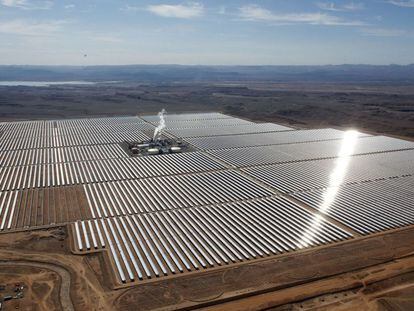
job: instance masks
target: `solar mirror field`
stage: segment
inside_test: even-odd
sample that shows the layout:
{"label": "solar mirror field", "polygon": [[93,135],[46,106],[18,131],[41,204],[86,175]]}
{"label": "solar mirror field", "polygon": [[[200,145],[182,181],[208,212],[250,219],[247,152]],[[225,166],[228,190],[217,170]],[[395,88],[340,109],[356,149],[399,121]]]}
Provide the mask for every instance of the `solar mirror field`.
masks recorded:
{"label": "solar mirror field", "polygon": [[216,112],[205,113],[166,114],[164,128],[158,132],[160,115],[105,117],[101,118],[6,122],[0,123],[0,235],[66,227],[71,252],[81,258],[100,254],[111,287],[115,289],[147,284],[214,271],[321,248],[344,244],[414,225],[414,142],[350,130],[326,129],[299,129],[272,123],[257,123]]}

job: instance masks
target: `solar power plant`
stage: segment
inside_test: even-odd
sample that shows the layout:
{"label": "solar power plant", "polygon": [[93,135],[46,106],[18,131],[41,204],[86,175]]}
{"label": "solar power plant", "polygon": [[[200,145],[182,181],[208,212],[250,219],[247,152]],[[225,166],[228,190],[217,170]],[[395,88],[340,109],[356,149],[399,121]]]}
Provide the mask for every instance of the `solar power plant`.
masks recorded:
{"label": "solar power plant", "polygon": [[167,130],[175,136],[184,138],[191,137],[220,136],[231,135],[256,133],[275,132],[280,131],[293,130],[287,127],[275,124],[270,123],[252,124],[244,124],[232,126],[209,127],[207,128],[203,127],[193,128],[180,128],[178,129],[172,128],[171,123],[167,125]]}
{"label": "solar power plant", "polygon": [[403,178],[397,178],[357,184],[343,185],[330,188],[315,190],[294,194],[294,197],[323,213],[330,215],[331,217],[340,221],[359,233],[365,235],[372,233],[403,226],[413,223],[414,211],[414,176],[408,176]]}
{"label": "solar power plant", "polygon": [[[209,121],[219,123],[226,120],[221,119],[229,119],[230,121],[235,123],[240,122],[249,122],[247,121],[236,118],[233,118],[224,114],[220,113],[213,112],[211,113],[193,113],[173,114],[169,114],[166,121],[171,122],[183,121],[192,123],[200,121],[204,122]],[[140,118],[150,123],[158,124],[159,120],[159,115],[145,115]]]}
{"label": "solar power plant", "polygon": [[257,123],[215,112],[207,113],[167,114],[164,135],[192,146],[187,152],[137,156],[130,155],[122,145],[124,141],[140,142],[150,140],[159,121],[158,115],[36,121],[0,122],[0,234],[68,225],[72,252],[81,256],[101,251],[109,264],[115,286],[132,286],[167,278],[198,273],[287,254],[315,247],[324,247],[355,240],[367,235],[414,224],[414,142],[389,137],[370,135],[352,130],[324,129],[296,129],[283,125],[268,123]]}
{"label": "solar power plant", "polygon": [[413,164],[414,154],[414,150],[401,151],[381,153],[365,155],[357,155],[353,157],[343,157],[310,161],[293,162],[255,167],[250,167],[242,170],[245,172],[281,192],[293,192],[305,190],[323,188],[335,185],[358,182],[369,181],[380,179],[397,177],[414,174],[414,168]]}
{"label": "solar power plant", "polygon": [[[334,158],[340,156],[342,140],[330,140],[328,141],[321,141],[290,144],[250,147],[245,147],[229,149],[208,151],[208,153],[230,165],[238,167],[249,166],[255,166],[271,164],[311,160],[315,159]],[[414,149],[414,142],[381,136],[364,136],[355,140],[352,150],[348,150],[349,155],[358,155],[403,150]]]}
{"label": "solar power plant", "polygon": [[[318,129],[316,130],[308,130],[286,131],[263,133],[259,133],[240,135],[212,137],[188,138],[186,140],[195,146],[203,150],[220,149],[234,148],[258,146],[273,145],[304,142],[341,139],[344,134],[343,132],[335,129]],[[357,135],[361,137],[370,135],[360,133]]]}

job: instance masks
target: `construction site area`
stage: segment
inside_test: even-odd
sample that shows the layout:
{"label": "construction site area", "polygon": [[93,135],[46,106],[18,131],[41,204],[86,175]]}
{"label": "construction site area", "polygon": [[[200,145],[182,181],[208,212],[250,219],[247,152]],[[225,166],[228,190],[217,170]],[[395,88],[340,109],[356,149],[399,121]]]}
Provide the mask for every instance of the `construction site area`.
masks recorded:
{"label": "construction site area", "polygon": [[163,111],[156,115],[127,116],[54,120],[0,122],[0,310],[176,310],[180,309],[231,310],[414,310],[414,142],[350,129],[305,129],[270,123],[258,123],[217,112],[170,114]]}

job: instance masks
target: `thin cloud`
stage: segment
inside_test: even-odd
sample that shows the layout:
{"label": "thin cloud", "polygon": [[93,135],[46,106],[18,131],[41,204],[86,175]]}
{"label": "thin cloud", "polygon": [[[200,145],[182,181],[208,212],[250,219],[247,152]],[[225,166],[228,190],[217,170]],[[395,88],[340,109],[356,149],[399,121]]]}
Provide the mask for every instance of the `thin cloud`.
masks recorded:
{"label": "thin cloud", "polygon": [[320,9],[328,11],[336,12],[355,11],[364,9],[364,4],[362,3],[356,3],[352,2],[341,5],[337,5],[333,2],[319,2],[315,4],[320,8]]}
{"label": "thin cloud", "polygon": [[120,43],[124,41],[124,40],[118,37],[106,35],[97,35],[99,36],[95,36],[94,39],[96,41],[107,43]]}
{"label": "thin cloud", "polygon": [[30,0],[32,1],[26,0],[0,0],[0,3],[4,6],[12,8],[16,8],[28,10],[46,10],[51,9],[53,5],[53,1],[49,1],[41,0],[43,1],[35,0]]}
{"label": "thin cloud", "polygon": [[4,6],[10,7],[23,8],[28,5],[26,0],[1,0],[0,3]]}
{"label": "thin cloud", "polygon": [[69,5],[65,5],[64,8],[67,9],[74,9],[75,7],[75,5],[73,4],[67,4]]}
{"label": "thin cloud", "polygon": [[316,3],[317,7],[323,10],[332,11],[336,12],[339,11],[343,11],[338,7],[337,7],[335,3],[329,2],[320,2]]}
{"label": "thin cloud", "polygon": [[220,6],[218,10],[218,14],[221,15],[225,15],[227,10],[226,6]]}
{"label": "thin cloud", "polygon": [[408,34],[407,31],[399,29],[379,28],[364,28],[359,31],[364,35],[379,37],[399,37],[404,36]]}
{"label": "thin cloud", "polygon": [[304,24],[317,25],[340,26],[361,26],[366,24],[359,21],[351,21],[345,20],[336,16],[331,15],[322,13],[296,13],[280,14],[276,14],[269,10],[263,8],[257,5],[246,5],[239,8],[239,17],[244,20],[251,21],[256,21],[269,22],[279,24]]}
{"label": "thin cloud", "polygon": [[141,8],[136,6],[126,5],[120,9],[121,11],[128,12],[135,12],[143,9]]}
{"label": "thin cloud", "polygon": [[414,0],[402,1],[395,0],[392,0],[388,1],[389,3],[394,5],[396,6],[403,7],[414,8]]}
{"label": "thin cloud", "polygon": [[162,17],[177,18],[181,18],[185,19],[197,17],[201,16],[204,12],[204,8],[202,4],[196,2],[192,2],[192,3],[172,5],[168,4],[151,5],[147,6],[146,10],[154,14]]}
{"label": "thin cloud", "polygon": [[18,19],[16,20],[7,21],[3,22],[0,22],[0,33],[7,34],[27,36],[49,36],[54,34],[62,30],[62,26],[68,22],[60,20],[43,22],[30,21]]}
{"label": "thin cloud", "polygon": [[357,3],[352,2],[345,4],[341,7],[345,10],[348,11],[352,11],[363,10],[365,7],[363,3]]}

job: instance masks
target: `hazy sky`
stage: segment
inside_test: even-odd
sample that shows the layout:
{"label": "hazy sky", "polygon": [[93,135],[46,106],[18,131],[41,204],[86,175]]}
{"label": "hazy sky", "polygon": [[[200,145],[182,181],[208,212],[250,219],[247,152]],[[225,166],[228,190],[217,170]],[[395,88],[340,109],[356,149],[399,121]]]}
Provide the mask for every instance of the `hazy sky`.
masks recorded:
{"label": "hazy sky", "polygon": [[0,64],[65,64],[82,65],[105,64],[247,64],[340,64],[344,63],[397,64],[414,63],[414,0],[330,1],[317,0],[209,1],[150,1],[96,0],[68,1],[22,0],[0,0]]}

